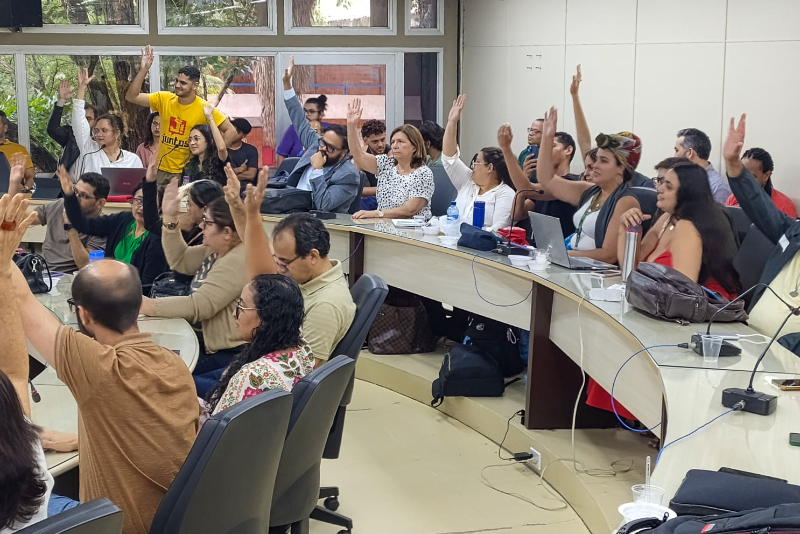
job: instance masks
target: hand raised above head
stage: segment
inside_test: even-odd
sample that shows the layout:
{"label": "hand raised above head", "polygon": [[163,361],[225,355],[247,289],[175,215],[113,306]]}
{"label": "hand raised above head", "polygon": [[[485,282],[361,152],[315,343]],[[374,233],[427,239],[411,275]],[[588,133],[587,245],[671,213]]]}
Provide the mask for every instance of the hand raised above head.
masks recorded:
{"label": "hand raised above head", "polygon": [[510,124],[503,124],[498,130],[497,136],[498,144],[501,149],[505,149],[510,148],[513,140],[513,133]]}
{"label": "hand raised above head", "polygon": [[723,146],[723,156],[728,164],[740,161],[740,156],[744,145],[746,129],[746,114],[742,114],[737,125],[733,117],[730,120],[728,135]]}
{"label": "hand raised above head", "polygon": [[12,258],[16,252],[27,229],[36,217],[35,212],[27,213],[28,201],[20,194],[12,196],[5,194],[0,201],[0,270],[7,275],[10,271]]}
{"label": "hand raised above head", "polygon": [[252,184],[248,184],[246,191],[244,202],[246,211],[248,215],[260,215],[260,209],[264,199],[265,191],[267,184],[267,180],[260,177],[255,188]]}
{"label": "hand raised above head", "polygon": [[573,97],[578,96],[579,92],[579,87],[582,80],[581,69],[581,65],[579,64],[576,69],[576,74],[572,78],[572,82],[570,86],[570,92]]}
{"label": "hand raised above head", "polygon": [[176,218],[179,214],[179,186],[177,178],[173,178],[165,188],[161,206],[162,208],[162,213],[164,217]]}
{"label": "hand raised above head", "polygon": [[448,122],[456,122],[460,121],[463,110],[466,104],[466,94],[460,94],[454,101],[448,116]]}
{"label": "hand raised above head", "polygon": [[348,104],[347,111],[347,120],[348,126],[357,126],[362,116],[363,110],[361,106],[361,101],[358,97]]}
{"label": "hand raised above head", "polygon": [[241,194],[241,184],[235,172],[230,163],[227,163],[224,168],[225,173],[227,178],[227,182],[223,189],[227,203],[230,205],[234,204],[241,199],[240,192]]}

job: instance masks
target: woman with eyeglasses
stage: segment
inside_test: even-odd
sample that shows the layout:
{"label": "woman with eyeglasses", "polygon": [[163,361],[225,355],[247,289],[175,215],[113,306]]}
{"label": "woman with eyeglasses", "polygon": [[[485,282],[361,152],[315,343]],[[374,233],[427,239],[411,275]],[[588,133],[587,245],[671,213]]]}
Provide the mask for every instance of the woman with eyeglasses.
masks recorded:
{"label": "woman with eyeglasses", "polygon": [[215,414],[243,400],[265,391],[279,388],[290,392],[295,384],[314,369],[314,360],[310,346],[303,340],[301,330],[304,319],[304,302],[299,286],[287,276],[276,274],[258,275],[245,286],[236,304],[234,315],[237,332],[240,338],[248,344],[233,360],[206,397],[207,411],[211,414]]}
{"label": "woman with eyeglasses", "polygon": [[143,168],[142,162],[136,154],[122,149],[120,144],[125,133],[125,126],[121,117],[114,114],[104,114],[96,119],[94,129],[91,129],[85,115],[85,95],[86,89],[95,76],[89,77],[87,69],[83,68],[79,72],[79,81],[76,96],[73,101],[72,126],[76,142],[80,150],[80,157],[77,163],[77,176],[86,172],[92,172],[101,173],[102,168],[114,167],[119,168]]}
{"label": "woman with eyeglasses", "polygon": [[244,247],[235,227],[233,217],[225,198],[220,197],[210,202],[203,211],[201,226],[203,233],[203,244],[189,246],[180,233],[178,179],[173,179],[166,188],[162,202],[163,226],[161,240],[170,269],[182,274],[193,276],[188,295],[152,299],[144,297],[139,311],[146,316],[183,318],[195,327],[200,347],[198,362],[193,372],[199,398],[204,398],[245,343],[237,333],[234,317],[236,302],[247,282]]}
{"label": "woman with eyeglasses", "polygon": [[207,120],[207,124],[196,125],[191,129],[189,137],[189,149],[192,155],[183,170],[183,176],[187,176],[191,182],[204,179],[213,180],[224,186],[227,180],[224,170],[225,163],[228,159],[228,153],[226,144],[213,116],[214,108],[211,104],[205,103],[202,109]]}
{"label": "woman with eyeglasses", "polygon": [[442,144],[442,163],[447,174],[457,191],[456,203],[461,217],[465,222],[471,223],[475,201],[485,202],[484,226],[491,232],[510,225],[512,216],[512,209],[515,193],[509,172],[502,151],[496,147],[485,147],[474,156],[469,167],[461,161],[456,137],[458,125],[466,100],[466,95],[461,95],[455,100],[449,114]]}

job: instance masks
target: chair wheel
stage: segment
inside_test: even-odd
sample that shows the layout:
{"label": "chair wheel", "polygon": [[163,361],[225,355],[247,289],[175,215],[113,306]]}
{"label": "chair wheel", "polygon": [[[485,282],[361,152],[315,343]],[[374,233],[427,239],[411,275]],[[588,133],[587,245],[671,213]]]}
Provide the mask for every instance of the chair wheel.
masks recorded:
{"label": "chair wheel", "polygon": [[[329,497],[324,500],[324,507],[329,510],[334,512],[338,510],[340,504],[337,497]],[[349,531],[343,531],[338,534],[349,534]]]}

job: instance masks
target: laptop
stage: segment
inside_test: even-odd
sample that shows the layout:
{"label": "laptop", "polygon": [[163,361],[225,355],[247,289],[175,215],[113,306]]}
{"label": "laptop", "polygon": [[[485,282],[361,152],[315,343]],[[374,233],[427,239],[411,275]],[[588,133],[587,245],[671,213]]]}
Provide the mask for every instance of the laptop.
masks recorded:
{"label": "laptop", "polygon": [[31,200],[54,200],[58,198],[62,191],[60,180],[57,178],[34,178],[35,188],[31,196]]}
{"label": "laptop", "polygon": [[538,249],[549,249],[551,263],[574,270],[606,270],[617,269],[616,266],[597,260],[581,257],[572,257],[568,255],[559,219],[539,213],[530,212],[529,216],[534,237]]}
{"label": "laptop", "polygon": [[9,162],[4,153],[0,152],[0,193],[7,193],[9,189],[10,185],[10,174],[11,170]]}
{"label": "laptop", "polygon": [[146,169],[142,168],[101,168],[101,174],[109,181],[110,189],[109,197],[132,196],[135,188],[139,184],[144,180],[146,173]]}

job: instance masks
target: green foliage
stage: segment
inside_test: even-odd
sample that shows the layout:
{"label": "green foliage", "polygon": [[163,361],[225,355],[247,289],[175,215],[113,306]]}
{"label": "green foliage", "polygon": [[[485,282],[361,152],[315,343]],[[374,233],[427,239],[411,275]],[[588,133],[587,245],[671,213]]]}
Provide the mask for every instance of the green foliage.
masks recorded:
{"label": "green foliage", "polygon": [[130,0],[133,8],[133,13],[127,13],[128,2],[119,0],[94,0],[90,1],[80,0],[42,0],[43,20],[45,24],[78,24],[111,25],[124,23],[122,17],[126,16],[138,21],[139,15],[139,0]]}
{"label": "green foliage", "polygon": [[[167,27],[248,27],[265,25],[266,19],[266,2],[255,3],[251,0],[166,0],[166,13]],[[264,23],[260,23],[263,18]]]}

